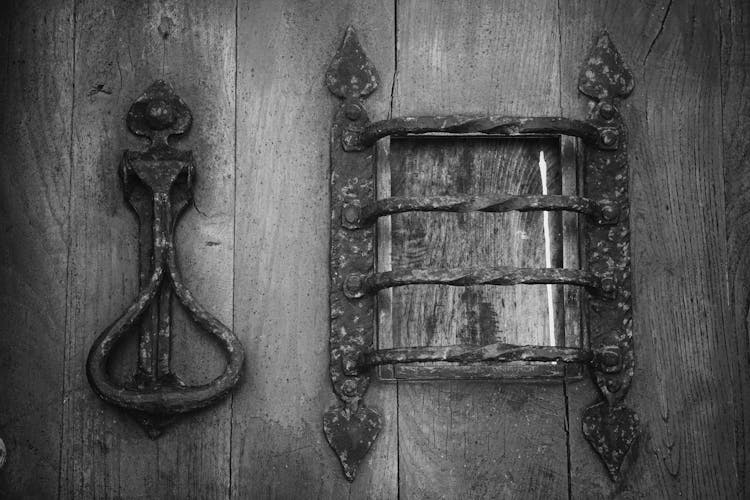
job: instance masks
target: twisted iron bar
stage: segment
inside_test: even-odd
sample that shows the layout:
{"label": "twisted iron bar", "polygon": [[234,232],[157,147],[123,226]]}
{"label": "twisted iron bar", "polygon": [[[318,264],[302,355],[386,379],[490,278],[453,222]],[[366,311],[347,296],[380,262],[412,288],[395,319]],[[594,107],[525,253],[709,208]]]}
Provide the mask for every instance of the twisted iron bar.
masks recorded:
{"label": "twisted iron bar", "polygon": [[580,138],[588,143],[600,144],[604,130],[587,121],[560,117],[524,117],[447,115],[445,116],[412,116],[400,117],[373,122],[360,129],[349,129],[343,138],[344,148],[348,150],[361,150],[372,145],[378,140],[387,136],[400,136],[414,134],[440,133],[461,134],[477,133],[490,135],[513,136],[548,134],[568,135]]}
{"label": "twisted iron bar", "polygon": [[377,365],[444,361],[462,363],[487,362],[511,362],[516,361],[543,362],[582,363],[593,361],[594,353],[590,350],[575,348],[548,346],[518,345],[502,343],[495,343],[482,346],[459,344],[446,346],[411,347],[376,350],[362,353],[345,361],[345,371],[352,373]]}
{"label": "twisted iron bar", "polygon": [[416,285],[431,284],[457,286],[486,285],[499,285],[506,286],[522,284],[557,284],[582,286],[607,292],[613,287],[610,278],[605,278],[586,270],[554,268],[534,268],[496,267],[494,268],[450,268],[433,270],[417,269],[398,270],[365,274],[350,274],[344,282],[344,294],[351,299],[374,294],[380,290],[408,285]]}
{"label": "twisted iron bar", "polygon": [[392,197],[378,200],[361,208],[351,205],[343,209],[345,223],[351,228],[360,228],[369,226],[376,222],[379,217],[414,211],[423,212],[431,212],[435,211],[464,213],[469,212],[483,212],[500,213],[514,211],[573,211],[589,216],[599,224],[608,224],[616,221],[618,214],[617,206],[606,200],[596,201],[585,197],[557,195],[518,195],[501,194],[488,196],[470,196]]}

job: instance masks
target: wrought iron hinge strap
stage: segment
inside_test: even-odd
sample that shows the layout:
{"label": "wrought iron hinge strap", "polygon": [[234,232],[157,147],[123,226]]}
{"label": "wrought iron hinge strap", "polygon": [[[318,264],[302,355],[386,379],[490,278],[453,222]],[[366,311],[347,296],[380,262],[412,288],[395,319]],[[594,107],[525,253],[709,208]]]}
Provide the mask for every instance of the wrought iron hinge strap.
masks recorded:
{"label": "wrought iron hinge strap", "polygon": [[558,195],[514,195],[501,194],[489,196],[471,196],[392,197],[381,199],[361,207],[356,203],[345,205],[342,209],[342,223],[346,228],[357,229],[371,225],[380,217],[409,212],[482,212],[501,213],[513,211],[569,211],[576,212],[589,216],[595,223],[604,225],[616,222],[618,215],[618,207],[607,200],[596,201],[585,197]]}
{"label": "wrought iron hinge strap", "polygon": [[604,149],[616,149],[618,145],[616,129],[588,121],[571,119],[560,117],[531,117],[527,118],[513,117],[488,116],[447,115],[445,116],[426,116],[400,117],[374,122],[362,127],[350,126],[345,129],[342,139],[343,148],[348,151],[360,151],[374,144],[377,140],[389,136],[400,136],[437,133],[462,134],[482,134],[506,137],[548,135],[552,134],[573,136]]}
{"label": "wrought iron hinge strap", "polygon": [[[585,409],[582,431],[602,460],[613,480],[619,480],[621,467],[639,432],[638,415],[622,403],[631,383],[633,367],[627,148],[627,132],[616,101],[633,91],[633,78],[606,33],[599,34],[581,70],[578,89],[594,101],[586,121],[554,117],[517,118],[457,115],[396,118],[370,123],[362,100],[378,87],[378,74],[361,47],[350,27],[326,74],[326,85],[342,102],[332,124],[331,145],[331,298],[330,369],[334,390],[344,404],[330,408],[323,417],[326,437],[339,457],[347,479],[352,480],[381,428],[379,413],[361,403],[371,378],[367,368],[378,364],[435,361],[465,362],[475,359],[487,362],[510,361],[517,359],[556,362],[588,362],[604,401]],[[465,286],[479,284],[561,283],[585,286],[592,292],[584,304],[591,350],[562,347],[492,345],[403,348],[373,351],[376,290],[415,283]],[[418,134],[486,134],[505,137],[566,135],[580,138],[585,148],[581,197],[477,197],[375,198],[375,142],[382,137]],[[375,273],[375,233],[372,223],[381,216],[411,211],[497,211],[546,209],[579,211],[593,217],[582,224],[584,269],[484,269],[400,270]]]}

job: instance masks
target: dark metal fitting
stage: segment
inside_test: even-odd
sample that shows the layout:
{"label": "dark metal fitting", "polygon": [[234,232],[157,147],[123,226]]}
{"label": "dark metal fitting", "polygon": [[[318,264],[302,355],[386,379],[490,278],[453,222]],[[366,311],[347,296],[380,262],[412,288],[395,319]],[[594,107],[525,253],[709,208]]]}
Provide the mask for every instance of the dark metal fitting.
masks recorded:
{"label": "dark metal fitting", "polygon": [[611,202],[607,202],[602,205],[601,214],[602,218],[601,222],[607,224],[612,224],[617,222],[620,216],[620,211],[619,206]]}
{"label": "dark metal fitting", "polygon": [[613,277],[608,276],[601,279],[601,285],[600,289],[603,295],[609,297],[615,293],[616,289],[616,283]]}
{"label": "dark metal fitting", "polygon": [[603,146],[609,149],[614,149],[617,147],[618,143],[619,134],[617,130],[612,128],[605,128],[600,133],[600,141]]}
{"label": "dark metal fitting", "polygon": [[617,393],[615,392],[619,391],[622,386],[622,381],[618,378],[612,378],[608,380],[607,379],[606,386],[610,393]]}
{"label": "dark metal fitting", "polygon": [[344,226],[350,229],[357,228],[359,227],[360,219],[360,209],[355,205],[344,205],[342,211],[342,221]]}
{"label": "dark metal fitting", "polygon": [[343,285],[343,289],[345,296],[351,299],[354,298],[360,298],[364,296],[364,290],[363,290],[365,278],[362,274],[351,274],[347,276]]}
{"label": "dark metal fitting", "polygon": [[605,120],[610,120],[614,118],[616,111],[615,107],[611,103],[605,102],[600,105],[599,110],[599,116]]}
{"label": "dark metal fitting", "polygon": [[622,369],[622,357],[620,348],[617,346],[604,346],[604,347],[595,351],[595,362],[600,370],[605,373],[619,373]]}
{"label": "dark metal fitting", "polygon": [[176,117],[175,108],[169,103],[162,99],[154,99],[149,102],[146,107],[146,120],[153,130],[163,130],[174,124]]}
{"label": "dark metal fitting", "polygon": [[362,142],[362,137],[361,128],[357,128],[357,126],[352,126],[351,128],[347,128],[342,131],[342,146],[344,150],[349,152],[356,151],[363,151],[365,148]]}
{"label": "dark metal fitting", "polygon": [[352,121],[356,121],[360,119],[363,114],[363,110],[361,106],[357,104],[349,102],[344,105],[344,114],[348,119]]}
{"label": "dark metal fitting", "polygon": [[[351,397],[356,395],[358,389],[358,385],[356,380],[352,379],[346,379],[341,386],[341,392],[346,396]],[[349,359],[345,359],[345,370],[346,372],[347,364],[352,361],[350,357]]]}

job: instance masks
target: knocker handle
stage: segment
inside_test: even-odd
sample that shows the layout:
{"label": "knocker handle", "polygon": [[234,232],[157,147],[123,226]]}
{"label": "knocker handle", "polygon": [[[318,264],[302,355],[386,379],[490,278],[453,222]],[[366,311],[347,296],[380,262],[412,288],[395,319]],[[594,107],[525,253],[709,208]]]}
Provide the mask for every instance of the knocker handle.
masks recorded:
{"label": "knocker handle", "polygon": [[[192,196],[192,182],[195,168],[191,152],[174,149],[168,143],[168,137],[186,132],[192,120],[188,107],[165,82],[157,81],[133,103],[127,121],[132,133],[150,138],[151,146],[144,152],[126,151],[123,157],[122,172],[127,196],[139,219],[140,226],[141,289],[135,300],[120,317],[100,334],[91,348],[87,362],[87,376],[95,392],[105,401],[131,412],[152,437],[156,437],[176,416],[208,406],[222,399],[238,382],[244,361],[244,349],[233,332],[198,303],[183,281],[178,267],[174,234],[177,219]],[[183,383],[171,368],[171,301],[173,293],[200,329],[214,337],[223,349],[226,359],[224,372],[209,383],[191,386]],[[131,382],[119,385],[107,373],[108,360],[120,340],[137,327],[141,327],[138,368]]]}

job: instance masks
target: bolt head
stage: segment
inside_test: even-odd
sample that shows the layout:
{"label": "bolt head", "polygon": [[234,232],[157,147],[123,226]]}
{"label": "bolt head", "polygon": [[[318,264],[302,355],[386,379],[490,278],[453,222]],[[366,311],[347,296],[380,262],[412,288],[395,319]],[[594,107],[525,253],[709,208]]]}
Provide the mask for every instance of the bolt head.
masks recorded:
{"label": "bolt head", "polygon": [[613,378],[608,380],[607,379],[606,386],[610,393],[616,393],[622,386],[622,382],[617,378]]}
{"label": "bolt head", "polygon": [[602,215],[603,222],[610,223],[617,221],[619,217],[620,211],[618,206],[612,203],[607,203],[602,206],[602,211],[601,215]]}
{"label": "bolt head", "polygon": [[362,115],[362,110],[360,106],[356,104],[352,103],[347,103],[344,107],[344,113],[347,118],[352,121],[356,121],[360,119]]}
{"label": "bolt head", "polygon": [[615,292],[616,288],[616,284],[613,278],[609,277],[606,277],[601,280],[601,289],[603,293],[607,294],[611,294]]}
{"label": "bolt head", "polygon": [[162,130],[167,128],[175,122],[176,114],[173,106],[169,103],[162,99],[156,99],[151,101],[147,104],[145,112],[147,121],[150,127],[155,130]]}
{"label": "bolt head", "polygon": [[348,224],[353,225],[359,223],[359,211],[356,207],[351,205],[348,205],[343,208],[342,213],[343,220]]}
{"label": "bolt head", "polygon": [[359,274],[351,274],[346,277],[343,287],[344,292],[347,297],[352,298],[358,298],[364,295],[362,288],[364,283],[364,277]]}
{"label": "bolt head", "polygon": [[617,139],[618,139],[616,130],[611,129],[605,129],[601,134],[600,138],[603,145],[608,146],[613,146],[617,144]]}
{"label": "bolt head", "polygon": [[346,379],[341,386],[341,390],[343,394],[350,397],[355,395],[357,391],[358,385],[355,379]]}
{"label": "bolt head", "polygon": [[616,111],[614,106],[610,103],[605,102],[600,105],[599,109],[599,113],[600,117],[606,120],[611,120],[614,116]]}

